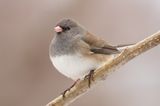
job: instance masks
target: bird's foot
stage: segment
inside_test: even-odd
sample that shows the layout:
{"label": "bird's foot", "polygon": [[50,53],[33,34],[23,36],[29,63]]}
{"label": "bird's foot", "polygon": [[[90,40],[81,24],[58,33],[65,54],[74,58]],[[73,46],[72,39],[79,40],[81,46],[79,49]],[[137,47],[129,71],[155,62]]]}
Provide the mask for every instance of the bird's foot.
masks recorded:
{"label": "bird's foot", "polygon": [[94,70],[91,70],[88,75],[85,76],[85,79],[88,79],[88,87],[90,88],[92,80],[93,82],[94,80],[94,76],[93,78],[94,72]]}
{"label": "bird's foot", "polygon": [[71,88],[73,88],[77,83],[80,79],[77,80],[68,88],[62,93],[61,93],[63,97],[64,99],[65,97],[66,92],[71,90]]}

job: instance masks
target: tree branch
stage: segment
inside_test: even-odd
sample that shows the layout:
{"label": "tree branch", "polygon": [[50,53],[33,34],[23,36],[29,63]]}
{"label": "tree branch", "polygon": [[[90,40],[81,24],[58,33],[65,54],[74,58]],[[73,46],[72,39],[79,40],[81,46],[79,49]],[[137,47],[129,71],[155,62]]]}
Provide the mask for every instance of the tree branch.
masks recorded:
{"label": "tree branch", "polygon": [[[130,60],[144,52],[160,44],[160,31],[156,33],[141,41],[134,45],[130,47],[125,49],[122,53],[117,56],[112,60],[108,62],[104,65],[95,71],[94,76],[94,81],[90,84],[92,85],[96,83],[98,81],[102,80],[112,72],[113,72],[118,68],[129,61]],[[66,92],[65,97],[64,99],[62,95],[61,95],[46,105],[47,106],[62,106],[70,104],[72,102],[81,95],[83,94],[89,89],[88,84],[88,79],[84,79],[84,80],[79,81],[75,86],[71,88],[71,90]]]}

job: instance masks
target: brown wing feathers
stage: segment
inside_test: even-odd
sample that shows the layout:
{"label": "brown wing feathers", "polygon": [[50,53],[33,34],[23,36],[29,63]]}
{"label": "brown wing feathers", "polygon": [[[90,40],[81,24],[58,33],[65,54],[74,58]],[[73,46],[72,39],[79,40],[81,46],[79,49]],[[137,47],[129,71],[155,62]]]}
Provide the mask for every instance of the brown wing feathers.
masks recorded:
{"label": "brown wing feathers", "polygon": [[90,45],[91,49],[90,50],[95,53],[104,54],[112,54],[119,53],[119,50],[114,46],[112,46],[108,44],[103,40],[91,34],[92,33],[87,32],[86,36],[85,36],[82,38],[86,43]]}

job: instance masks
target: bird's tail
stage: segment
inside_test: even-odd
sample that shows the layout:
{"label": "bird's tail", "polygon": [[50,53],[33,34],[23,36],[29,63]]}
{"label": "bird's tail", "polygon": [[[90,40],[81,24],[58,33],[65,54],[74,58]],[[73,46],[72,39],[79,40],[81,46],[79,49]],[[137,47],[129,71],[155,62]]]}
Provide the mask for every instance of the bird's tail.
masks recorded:
{"label": "bird's tail", "polygon": [[119,51],[122,51],[127,48],[134,46],[136,44],[121,44],[116,46]]}

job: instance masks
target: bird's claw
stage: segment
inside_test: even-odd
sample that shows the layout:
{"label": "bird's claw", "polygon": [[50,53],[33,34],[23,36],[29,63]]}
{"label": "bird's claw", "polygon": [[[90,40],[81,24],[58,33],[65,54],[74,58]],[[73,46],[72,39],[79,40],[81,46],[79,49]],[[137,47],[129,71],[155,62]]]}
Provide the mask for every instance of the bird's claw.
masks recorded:
{"label": "bird's claw", "polygon": [[80,79],[79,79],[75,81],[72,86],[71,86],[63,92],[61,93],[63,97],[64,99],[65,97],[66,92],[71,90],[71,88],[73,88],[77,83]]}
{"label": "bird's claw", "polygon": [[88,75],[85,76],[85,79],[88,79],[88,87],[90,88],[92,80],[93,82],[94,80],[94,76],[93,78],[94,72],[94,70],[91,70]]}

